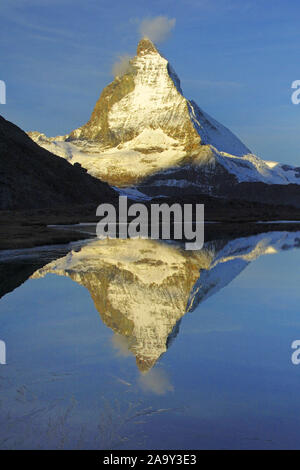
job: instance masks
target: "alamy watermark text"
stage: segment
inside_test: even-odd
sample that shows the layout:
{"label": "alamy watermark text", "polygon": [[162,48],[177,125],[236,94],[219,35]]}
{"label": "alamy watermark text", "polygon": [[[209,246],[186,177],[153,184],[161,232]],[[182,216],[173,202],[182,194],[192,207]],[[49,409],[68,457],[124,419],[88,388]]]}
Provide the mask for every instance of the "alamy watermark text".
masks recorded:
{"label": "alamy watermark text", "polygon": [[170,206],[167,203],[146,205],[141,203],[134,203],[128,207],[127,196],[120,196],[119,201],[118,212],[113,204],[107,203],[98,206],[96,213],[101,219],[97,224],[96,230],[98,238],[102,239],[107,238],[118,238],[122,239],[131,238],[141,238],[162,239],[167,240],[171,238],[178,240],[187,240],[184,247],[188,250],[199,250],[203,247],[204,239],[204,204],[182,204],[175,203]]}
{"label": "alamy watermark text", "polygon": [[2,80],[0,80],[0,104],[6,104],[6,85],[4,81]]}
{"label": "alamy watermark text", "polygon": [[292,82],[291,88],[296,90],[292,93],[291,100],[293,104],[298,105],[300,102],[300,80],[296,80]]}
{"label": "alamy watermark text", "polygon": [[0,365],[5,365],[6,363],[6,345],[4,341],[0,340]]}

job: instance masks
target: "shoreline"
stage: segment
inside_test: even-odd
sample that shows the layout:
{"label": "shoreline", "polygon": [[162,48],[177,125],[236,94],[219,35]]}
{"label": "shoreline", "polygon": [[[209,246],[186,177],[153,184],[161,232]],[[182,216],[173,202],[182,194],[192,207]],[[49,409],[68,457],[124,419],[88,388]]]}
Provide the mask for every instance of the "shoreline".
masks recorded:
{"label": "shoreline", "polygon": [[[86,225],[98,223],[100,219],[95,215],[97,206],[93,204],[62,207],[55,209],[35,209],[23,211],[0,211],[0,250],[32,248],[38,246],[62,244],[95,237],[97,233],[88,231]],[[284,206],[272,206],[241,201],[232,201],[218,200],[202,195],[201,197],[182,201],[181,204],[188,203],[204,203],[205,240],[242,236],[271,231],[291,231],[300,230],[300,210],[294,207]],[[171,199],[167,200],[156,199],[145,203],[146,207],[154,204],[167,202],[170,206],[177,201]],[[102,201],[111,203],[117,207],[117,199],[110,201]],[[128,199],[129,205],[136,202]],[[129,223],[131,218],[127,218]]]}
{"label": "shoreline", "polygon": [[[54,227],[49,227],[45,225],[27,223],[26,225],[21,225],[13,224],[0,227],[0,252],[6,250],[31,249],[29,248],[57,245],[63,245],[82,240],[96,239],[96,222],[82,222],[83,226],[79,223],[73,224],[62,224],[61,229],[57,223]],[[266,232],[285,231],[300,231],[300,221],[274,221],[262,222],[258,221],[254,222],[214,222],[208,221],[205,224],[205,242],[217,239],[228,239],[248,236]],[[90,231],[86,230],[88,225],[93,229]]]}

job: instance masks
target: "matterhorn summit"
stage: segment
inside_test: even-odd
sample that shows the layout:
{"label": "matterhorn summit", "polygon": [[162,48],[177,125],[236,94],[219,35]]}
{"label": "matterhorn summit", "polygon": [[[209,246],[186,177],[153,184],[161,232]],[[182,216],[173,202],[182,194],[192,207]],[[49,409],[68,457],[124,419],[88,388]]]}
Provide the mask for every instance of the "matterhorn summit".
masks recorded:
{"label": "matterhorn summit", "polygon": [[231,196],[232,188],[239,186],[237,194],[242,198],[251,194],[257,198],[257,191],[242,187],[240,183],[263,183],[267,185],[278,185],[299,184],[299,169],[273,162],[267,162],[254,155],[232,132],[205,113],[195,102],[187,99],[183,94],[179,79],[169,62],[160,52],[151,40],[143,37],[138,44],[136,56],[129,61],[127,67],[102,92],[87,123],[64,136],[49,138],[38,132],[29,133],[32,139],[55,154],[67,159],[71,163],[79,163],[92,175],[105,181],[118,188],[137,188],[141,192],[148,195],[174,195],[180,186],[182,191],[190,194],[205,193],[214,195]]}
{"label": "matterhorn summit", "polygon": [[104,89],[87,124],[72,132],[68,140],[87,140],[97,142],[108,148],[118,147],[127,148],[146,153],[155,153],[164,151],[166,147],[179,148],[187,152],[199,151],[200,145],[209,143],[219,136],[227,136],[220,145],[220,149],[229,152],[233,150],[240,155],[251,152],[230,133],[219,125],[219,130],[201,111],[198,107],[183,96],[179,79],[169,63],[160,53],[153,43],[148,39],[142,39],[138,45],[136,57],[132,59],[128,65],[128,70],[121,77],[117,76],[113,82]]}

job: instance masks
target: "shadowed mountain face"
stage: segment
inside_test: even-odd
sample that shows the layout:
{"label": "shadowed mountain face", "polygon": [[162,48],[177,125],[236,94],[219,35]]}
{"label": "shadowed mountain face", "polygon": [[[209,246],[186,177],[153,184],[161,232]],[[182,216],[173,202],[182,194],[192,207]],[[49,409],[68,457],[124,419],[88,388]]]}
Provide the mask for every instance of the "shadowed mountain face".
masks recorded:
{"label": "shadowed mountain face", "polygon": [[19,128],[0,116],[0,210],[19,210],[35,208],[51,208],[92,203],[98,204],[102,201],[115,196],[115,192],[107,184],[95,179],[89,175],[79,166],[72,166],[67,161],[52,154],[35,143]]}
{"label": "shadowed mountain face", "polygon": [[71,251],[64,257],[52,262],[35,272],[31,277],[37,279],[51,273],[67,277],[87,288],[104,323],[116,333],[116,342],[121,343],[134,354],[139,369],[143,372],[149,371],[168,347],[178,333],[180,320],[187,312],[191,312],[202,302],[228,284],[252,261],[265,254],[273,254],[282,249],[288,249],[300,245],[300,232],[271,232],[228,241],[220,240],[206,243],[203,249],[197,252],[187,252],[176,245],[150,240],[137,239],[93,241],[82,247],[80,251]]}

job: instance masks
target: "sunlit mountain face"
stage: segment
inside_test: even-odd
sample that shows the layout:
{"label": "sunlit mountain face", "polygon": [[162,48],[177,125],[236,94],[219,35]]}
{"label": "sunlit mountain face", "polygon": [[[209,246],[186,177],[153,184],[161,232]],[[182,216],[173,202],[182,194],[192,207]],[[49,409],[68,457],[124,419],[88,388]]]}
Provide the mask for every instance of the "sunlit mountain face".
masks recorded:
{"label": "sunlit mountain face", "polygon": [[178,333],[181,318],[187,313],[192,311],[202,302],[230,283],[248,264],[263,255],[272,254],[300,245],[300,232],[270,232],[257,235],[229,240],[217,240],[206,243],[201,251],[186,251],[180,246],[173,243],[142,239],[115,239],[97,240],[71,251],[65,256],[51,262],[33,273],[31,279],[38,279],[50,273],[68,277],[87,288],[104,323],[115,332],[115,343],[135,356],[137,365],[141,372],[148,372],[166,351]]}
{"label": "sunlit mountain face", "polygon": [[129,61],[127,67],[109,84],[104,88],[87,123],[63,136],[49,137],[37,131],[28,134],[37,144],[74,165],[85,168],[89,174],[136,198],[175,197],[178,202],[186,198],[206,195],[271,204],[300,206],[299,168],[264,160],[257,156],[228,129],[209,115],[192,100],[187,99],[182,92],[179,78],[169,62],[149,39],[143,38],[138,44],[136,56]]}

